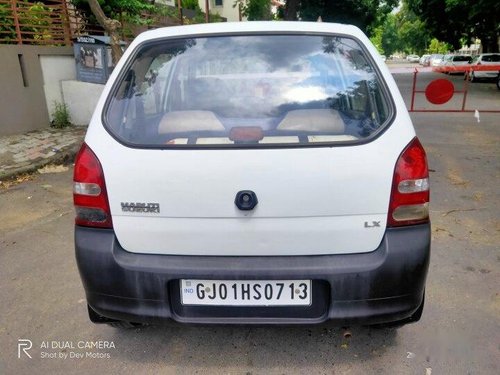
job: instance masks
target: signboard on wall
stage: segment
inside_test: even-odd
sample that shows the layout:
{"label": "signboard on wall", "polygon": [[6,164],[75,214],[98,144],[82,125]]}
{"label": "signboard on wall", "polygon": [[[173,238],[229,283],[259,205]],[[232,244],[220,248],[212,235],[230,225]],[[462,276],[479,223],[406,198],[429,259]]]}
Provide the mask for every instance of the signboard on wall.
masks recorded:
{"label": "signboard on wall", "polygon": [[110,44],[110,38],[103,36],[79,36],[74,39],[74,54],[76,63],[77,77],[78,81],[105,84],[108,78],[113,69]]}

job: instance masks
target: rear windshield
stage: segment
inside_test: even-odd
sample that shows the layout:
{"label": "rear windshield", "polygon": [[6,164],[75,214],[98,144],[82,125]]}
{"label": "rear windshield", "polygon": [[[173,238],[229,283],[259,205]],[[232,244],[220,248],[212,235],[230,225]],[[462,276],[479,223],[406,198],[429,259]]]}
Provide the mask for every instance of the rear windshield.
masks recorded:
{"label": "rear windshield", "polygon": [[500,54],[498,55],[494,54],[496,55],[483,55],[482,60],[482,61],[487,62],[500,62]]}
{"label": "rear windshield", "polygon": [[113,89],[104,114],[105,125],[114,136],[126,144],[157,147],[250,146],[297,145],[302,146],[357,141],[371,136],[385,126],[393,112],[387,93],[365,50],[353,39],[342,37],[306,35],[290,35],[231,36],[163,40],[142,45]]}
{"label": "rear windshield", "polygon": [[471,60],[471,58],[470,56],[460,55],[459,56],[455,56],[453,57],[453,61],[462,62],[467,62]]}

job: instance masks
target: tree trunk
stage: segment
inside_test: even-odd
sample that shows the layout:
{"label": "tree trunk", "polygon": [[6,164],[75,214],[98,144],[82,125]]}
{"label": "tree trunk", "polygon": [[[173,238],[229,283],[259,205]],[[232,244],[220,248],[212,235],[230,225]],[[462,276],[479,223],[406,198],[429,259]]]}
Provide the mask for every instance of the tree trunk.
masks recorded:
{"label": "tree trunk", "polygon": [[286,0],[285,8],[284,13],[284,20],[288,20],[293,21],[297,20],[297,16],[298,8],[300,0]]}
{"label": "tree trunk", "polygon": [[479,35],[479,38],[481,41],[483,49],[482,53],[498,53],[500,45],[499,47],[498,39],[499,37],[493,33],[486,35]]}
{"label": "tree trunk", "polygon": [[123,53],[120,44],[120,35],[119,31],[122,27],[121,23],[117,20],[111,19],[106,16],[97,0],[87,0],[92,12],[101,26],[103,27],[110,37],[110,41],[112,53],[113,64],[116,65]]}

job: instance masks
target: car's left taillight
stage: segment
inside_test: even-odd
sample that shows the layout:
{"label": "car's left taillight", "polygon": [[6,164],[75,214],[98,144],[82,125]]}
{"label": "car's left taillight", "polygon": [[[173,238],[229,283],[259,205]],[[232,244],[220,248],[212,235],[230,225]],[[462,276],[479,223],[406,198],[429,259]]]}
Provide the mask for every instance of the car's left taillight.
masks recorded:
{"label": "car's left taillight", "polygon": [[75,223],[82,226],[104,228],[112,228],[112,222],[103,170],[100,162],[88,145],[84,143],[76,157],[75,163],[73,183],[73,197],[76,214]]}
{"label": "car's left taillight", "polygon": [[430,198],[429,183],[429,174],[427,160],[425,151],[418,139],[415,137],[407,146],[399,157],[394,170],[392,189],[389,207],[388,222],[388,227],[395,227],[420,224],[429,222],[429,202]]}

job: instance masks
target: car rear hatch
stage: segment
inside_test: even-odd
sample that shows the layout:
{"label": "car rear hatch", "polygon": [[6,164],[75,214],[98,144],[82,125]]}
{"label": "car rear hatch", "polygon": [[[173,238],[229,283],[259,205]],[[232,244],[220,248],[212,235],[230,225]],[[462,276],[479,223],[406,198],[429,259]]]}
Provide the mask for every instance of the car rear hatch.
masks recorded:
{"label": "car rear hatch", "polygon": [[[402,150],[415,135],[406,112],[396,117],[395,105],[386,83],[363,45],[353,38],[329,36],[252,35],[173,40],[145,45],[129,58],[129,64],[114,85],[104,110],[103,127],[91,127],[86,139],[103,167],[114,231],[122,247],[128,251],[140,253],[231,256],[337,254],[369,252],[377,248],[385,232],[395,164]],[[244,210],[234,201],[241,190],[255,194],[255,208]],[[396,87],[390,77],[391,91]]]}

